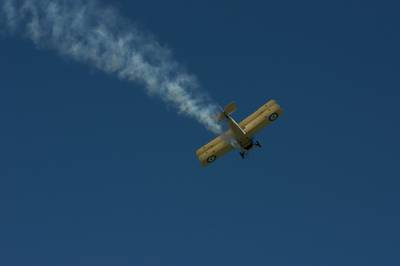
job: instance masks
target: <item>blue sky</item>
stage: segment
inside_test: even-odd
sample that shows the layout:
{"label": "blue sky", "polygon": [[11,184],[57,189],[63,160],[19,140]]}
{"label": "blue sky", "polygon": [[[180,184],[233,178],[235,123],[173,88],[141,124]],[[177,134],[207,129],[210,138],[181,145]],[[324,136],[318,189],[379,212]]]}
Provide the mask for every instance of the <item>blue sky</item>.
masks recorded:
{"label": "blue sky", "polygon": [[175,58],[199,79],[203,89],[222,105],[235,100],[240,108],[234,116],[240,120],[269,99],[275,98],[286,111],[283,117],[257,137],[264,149],[252,151],[248,161],[233,152],[206,169],[200,167],[194,152],[214,136],[193,120],[178,115],[156,98],[149,98],[140,85],[125,82],[47,50],[38,50],[31,42],[13,37],[0,37],[0,160],[0,265],[97,265],[148,266],[169,265],[396,265],[400,265],[399,156],[399,77],[400,48],[398,5],[395,1],[275,1],[140,1],[113,1],[124,16],[152,32],[162,44],[172,50]]}

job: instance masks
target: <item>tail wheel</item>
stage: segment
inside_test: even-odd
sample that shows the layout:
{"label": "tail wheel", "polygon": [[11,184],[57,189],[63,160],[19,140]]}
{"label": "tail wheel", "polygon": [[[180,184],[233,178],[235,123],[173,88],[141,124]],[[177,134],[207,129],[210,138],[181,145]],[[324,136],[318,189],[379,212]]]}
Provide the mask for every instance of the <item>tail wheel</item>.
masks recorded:
{"label": "tail wheel", "polygon": [[270,122],[271,120],[271,122],[276,120],[279,116],[277,113],[272,113],[268,118]]}
{"label": "tail wheel", "polygon": [[207,158],[207,162],[210,163],[214,162],[215,161],[217,157],[215,155],[211,155],[211,156]]}

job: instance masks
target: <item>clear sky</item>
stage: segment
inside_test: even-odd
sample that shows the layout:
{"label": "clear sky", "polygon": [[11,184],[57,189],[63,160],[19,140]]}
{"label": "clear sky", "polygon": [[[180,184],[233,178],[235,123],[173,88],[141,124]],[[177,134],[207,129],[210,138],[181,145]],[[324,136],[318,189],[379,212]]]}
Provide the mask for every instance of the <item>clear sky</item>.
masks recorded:
{"label": "clear sky", "polygon": [[239,121],[272,97],[286,110],[284,116],[257,137],[264,147],[253,151],[248,160],[242,160],[235,151],[206,169],[200,167],[194,151],[214,137],[196,122],[178,115],[156,98],[149,98],[140,85],[124,82],[82,64],[60,57],[55,52],[36,49],[32,43],[17,38],[0,37],[0,265],[15,266],[33,265],[86,266],[219,266],[358,265],[400,265],[399,122],[400,21],[397,1],[314,0],[248,1],[118,0],[113,2],[124,16],[152,32],[161,43],[172,50],[176,59],[198,78],[204,90],[222,105],[235,99],[239,108],[235,116]]}

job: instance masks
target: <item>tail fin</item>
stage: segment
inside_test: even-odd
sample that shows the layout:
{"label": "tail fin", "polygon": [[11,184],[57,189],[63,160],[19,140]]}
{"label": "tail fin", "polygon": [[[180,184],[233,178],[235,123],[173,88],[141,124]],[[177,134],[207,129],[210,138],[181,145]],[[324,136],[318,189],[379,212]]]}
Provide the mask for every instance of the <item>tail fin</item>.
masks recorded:
{"label": "tail fin", "polygon": [[237,109],[236,103],[234,102],[230,102],[222,111],[222,107],[221,109],[221,113],[217,114],[216,119],[219,121],[221,121],[225,119],[227,115],[229,115],[236,111]]}

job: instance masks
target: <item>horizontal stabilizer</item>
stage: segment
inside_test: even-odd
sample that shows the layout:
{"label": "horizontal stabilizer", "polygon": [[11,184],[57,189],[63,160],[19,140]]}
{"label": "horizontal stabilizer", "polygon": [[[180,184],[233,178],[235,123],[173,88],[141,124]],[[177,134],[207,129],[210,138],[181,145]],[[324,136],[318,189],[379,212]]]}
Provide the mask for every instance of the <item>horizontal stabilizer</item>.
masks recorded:
{"label": "horizontal stabilizer", "polygon": [[231,102],[231,103],[227,105],[224,109],[224,113],[227,115],[229,115],[236,111],[237,109],[237,107],[235,102]]}
{"label": "horizontal stabilizer", "polygon": [[226,106],[221,113],[217,114],[216,119],[218,120],[216,121],[221,121],[225,119],[226,117],[227,116],[231,114],[237,110],[237,108],[236,103],[232,102]]}

